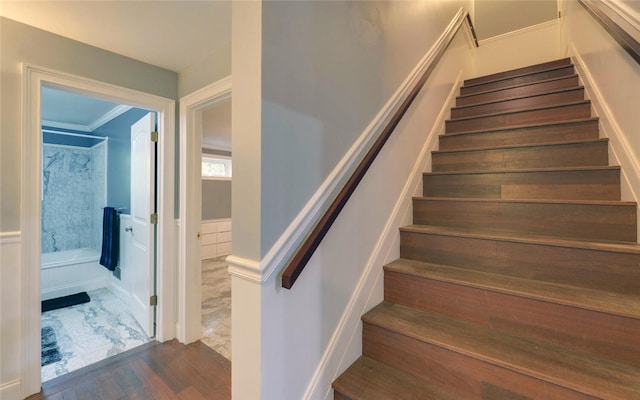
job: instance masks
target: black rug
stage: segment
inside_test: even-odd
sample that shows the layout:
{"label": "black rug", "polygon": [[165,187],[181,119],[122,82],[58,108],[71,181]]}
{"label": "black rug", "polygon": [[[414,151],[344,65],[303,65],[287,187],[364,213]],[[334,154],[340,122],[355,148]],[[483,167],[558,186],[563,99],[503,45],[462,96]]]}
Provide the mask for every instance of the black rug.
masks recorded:
{"label": "black rug", "polygon": [[67,307],[75,305],[89,302],[90,298],[86,292],[78,293],[62,297],[42,301],[41,307],[41,311],[44,312]]}
{"label": "black rug", "polygon": [[52,363],[57,362],[62,360],[62,356],[58,347],[54,329],[50,327],[43,327],[41,331],[42,336],[41,355],[41,367]]}

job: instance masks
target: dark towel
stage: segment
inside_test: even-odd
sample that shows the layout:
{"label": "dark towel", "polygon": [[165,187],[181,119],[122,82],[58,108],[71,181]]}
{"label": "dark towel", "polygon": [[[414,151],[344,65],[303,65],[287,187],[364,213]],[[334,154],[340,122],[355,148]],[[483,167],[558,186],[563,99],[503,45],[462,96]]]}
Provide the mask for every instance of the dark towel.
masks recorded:
{"label": "dark towel", "polygon": [[100,260],[100,264],[106,267],[108,270],[113,271],[118,264],[119,246],[119,219],[117,211],[112,207],[105,207],[103,215],[103,230],[102,251]]}

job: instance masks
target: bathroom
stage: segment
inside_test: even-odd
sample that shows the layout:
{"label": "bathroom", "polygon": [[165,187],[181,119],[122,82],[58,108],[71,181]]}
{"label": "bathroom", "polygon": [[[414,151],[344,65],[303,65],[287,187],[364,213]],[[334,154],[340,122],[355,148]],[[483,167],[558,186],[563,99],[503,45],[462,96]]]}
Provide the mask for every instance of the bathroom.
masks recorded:
{"label": "bathroom", "polygon": [[[147,342],[155,334],[148,326],[144,329],[134,315],[132,294],[136,272],[129,264],[132,250],[131,187],[131,126],[149,113],[148,111],[89,97],[58,88],[44,86],[42,92],[41,261],[41,299],[44,307],[53,309],[42,313],[42,380],[46,381]],[[118,225],[117,266],[108,269],[100,263],[103,244],[103,220],[105,207],[116,208]]]}

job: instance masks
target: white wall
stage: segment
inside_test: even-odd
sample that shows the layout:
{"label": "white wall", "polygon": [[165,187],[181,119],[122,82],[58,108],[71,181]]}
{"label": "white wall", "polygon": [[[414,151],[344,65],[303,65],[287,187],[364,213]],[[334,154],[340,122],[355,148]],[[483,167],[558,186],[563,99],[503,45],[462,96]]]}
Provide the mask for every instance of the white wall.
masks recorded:
{"label": "white wall", "polygon": [[[221,79],[231,74],[231,43],[229,42],[223,47],[218,49],[204,58],[204,59],[179,72],[179,96],[182,97]],[[229,12],[229,19],[231,17]]]}
{"label": "white wall", "polygon": [[481,40],[489,38],[543,23],[557,18],[557,0],[521,0],[515,1],[493,0],[475,0],[475,26],[478,37]]}
{"label": "white wall", "polygon": [[[569,53],[577,67],[588,96],[592,101],[595,113],[601,118],[601,135],[610,138],[610,163],[622,166],[622,200],[640,201],[640,128],[640,114],[637,109],[640,102],[640,67],[590,15],[583,7],[574,2],[568,2],[566,27]],[[640,29],[633,32],[635,36],[640,36]],[[640,27],[640,20],[636,23]]]}
{"label": "white wall", "polygon": [[[291,291],[280,288],[279,271],[265,275],[276,262],[283,233],[338,164],[351,144],[364,132],[371,121],[455,16],[462,2],[365,2],[345,3],[303,2],[293,3],[234,3],[233,24],[233,69],[234,183],[233,208],[234,222],[232,268],[232,309],[233,397],[245,399],[325,399],[330,393],[330,381],[359,354],[359,320],[363,311],[382,300],[381,269],[384,262],[398,257],[398,227],[409,222],[410,197],[419,187],[422,147],[431,133],[433,146],[438,132],[429,131],[439,117],[441,128],[449,106],[448,99],[472,53],[463,30],[417,101],[419,105],[399,127]],[[240,194],[253,193],[259,189],[261,203]],[[259,154],[247,145],[251,141],[259,146]],[[239,171],[237,167],[247,168],[242,159],[255,168]],[[396,23],[402,15],[403,24]]]}
{"label": "white wall", "polygon": [[21,296],[21,290],[20,285],[16,284],[16,271],[20,270],[21,258],[21,236],[19,232],[0,232],[0,286],[0,333],[0,400],[16,400],[20,398],[20,379],[21,365],[19,361],[21,357],[20,348],[20,311],[19,300]]}
{"label": "white wall", "polygon": [[565,56],[565,49],[559,39],[560,31],[560,20],[556,19],[551,21],[481,41],[476,53],[474,76],[480,76],[558,59]]}

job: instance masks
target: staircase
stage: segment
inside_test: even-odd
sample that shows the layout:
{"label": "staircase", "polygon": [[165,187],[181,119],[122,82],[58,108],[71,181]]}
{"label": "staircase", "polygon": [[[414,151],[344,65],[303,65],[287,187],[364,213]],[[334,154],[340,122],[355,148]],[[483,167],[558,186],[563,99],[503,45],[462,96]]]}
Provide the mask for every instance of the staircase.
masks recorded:
{"label": "staircase", "polygon": [[469,399],[514,400],[640,399],[640,247],[637,243],[636,203],[620,201],[620,167],[608,165],[608,140],[599,138],[598,119],[594,118],[569,58],[465,81],[431,162],[433,172],[424,174],[424,196],[413,199],[414,225],[401,228],[401,258],[384,267],[384,301],[363,316],[363,355],[333,383],[335,400]]}

